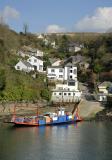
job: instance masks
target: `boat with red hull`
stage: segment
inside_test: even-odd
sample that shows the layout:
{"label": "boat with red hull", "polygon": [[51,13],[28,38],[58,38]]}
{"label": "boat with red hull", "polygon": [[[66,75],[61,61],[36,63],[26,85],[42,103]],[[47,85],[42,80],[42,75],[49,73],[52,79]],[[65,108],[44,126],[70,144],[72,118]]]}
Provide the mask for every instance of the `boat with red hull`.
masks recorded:
{"label": "boat with red hull", "polygon": [[57,112],[56,113],[52,112],[47,113],[43,115],[31,116],[25,116],[17,117],[15,113],[12,118],[10,123],[12,123],[18,126],[40,126],[53,125],[66,124],[78,122],[83,120],[82,119],[79,115],[78,113],[78,109],[76,109],[73,113],[67,112],[69,113],[65,112],[65,108],[59,107]]}

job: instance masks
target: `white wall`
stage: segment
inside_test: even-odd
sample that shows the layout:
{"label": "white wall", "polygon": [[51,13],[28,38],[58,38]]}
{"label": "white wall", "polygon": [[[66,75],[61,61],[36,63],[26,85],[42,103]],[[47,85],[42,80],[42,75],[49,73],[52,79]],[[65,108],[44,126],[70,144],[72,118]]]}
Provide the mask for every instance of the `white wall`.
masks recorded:
{"label": "white wall", "polygon": [[66,91],[59,91],[61,92],[55,91],[57,92],[53,91],[52,94],[51,100],[55,102],[75,102],[79,100],[81,100],[81,92],[79,91],[72,91],[74,92]]}
{"label": "white wall", "polygon": [[78,81],[75,81],[75,85],[74,86],[70,86],[67,84],[56,84],[56,90],[61,90],[70,91],[74,91],[78,90]]}
{"label": "white wall", "polygon": [[38,56],[43,57],[43,51],[37,50],[36,56]]}
{"label": "white wall", "polygon": [[77,52],[81,50],[81,48],[79,47],[75,47],[75,52]]}
{"label": "white wall", "polygon": [[[66,80],[71,79],[76,80],[77,78],[77,67],[71,67],[73,68],[65,66],[65,70],[64,75],[65,73],[64,77],[66,77],[64,79]],[[72,74],[71,72],[72,70]]]}
{"label": "white wall", "polygon": [[[53,77],[57,80],[64,80],[64,69],[62,68],[57,68],[53,67],[55,68],[51,67],[53,68],[49,67],[47,69],[47,77],[49,78]],[[63,70],[62,71],[62,72],[59,71]],[[54,71],[54,72],[53,73],[53,71]],[[53,75],[53,76],[52,77],[52,75]]]}
{"label": "white wall", "polygon": [[38,67],[37,68],[37,71],[42,72],[43,72],[43,61],[33,56],[31,57],[27,60],[27,61],[34,66]]}
{"label": "white wall", "polygon": [[30,71],[35,69],[32,67],[26,67],[28,66],[24,65],[24,62],[23,64],[20,60],[15,66],[15,69],[18,70],[22,71],[22,70],[27,72],[31,72]]}
{"label": "white wall", "polygon": [[[73,80],[77,80],[77,67],[71,67],[73,68],[65,66],[65,68],[59,68],[55,67],[51,66],[53,67],[48,67],[47,70],[47,76],[48,78],[52,78],[52,74],[53,75],[54,79],[59,80],[63,80],[61,81],[66,80],[72,79]],[[63,69],[63,72],[60,72],[60,69]],[[54,72],[51,71],[54,70]],[[73,73],[70,72],[71,70],[72,72]],[[73,76],[72,77],[72,78],[69,77]],[[64,77],[61,77],[62,76]]]}

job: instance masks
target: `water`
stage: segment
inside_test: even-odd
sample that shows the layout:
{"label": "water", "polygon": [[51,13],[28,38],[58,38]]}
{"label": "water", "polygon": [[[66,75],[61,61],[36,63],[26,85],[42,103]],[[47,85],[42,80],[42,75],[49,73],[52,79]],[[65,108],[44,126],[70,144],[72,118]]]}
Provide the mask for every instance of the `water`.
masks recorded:
{"label": "water", "polygon": [[76,125],[66,125],[42,127],[36,128],[38,127],[25,127],[21,128],[13,127],[10,125],[6,125],[1,124],[0,127],[0,160],[112,160],[112,123],[110,122],[82,122],[84,123],[79,123]]}

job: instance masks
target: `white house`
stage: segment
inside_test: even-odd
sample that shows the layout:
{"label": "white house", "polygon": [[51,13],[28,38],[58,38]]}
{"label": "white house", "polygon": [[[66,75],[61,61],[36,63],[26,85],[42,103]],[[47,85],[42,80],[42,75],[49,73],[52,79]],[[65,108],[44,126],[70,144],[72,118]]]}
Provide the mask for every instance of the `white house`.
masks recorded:
{"label": "white house", "polygon": [[41,33],[39,36],[38,34],[38,39],[44,39],[44,37]]}
{"label": "white house", "polygon": [[71,80],[69,81],[64,84],[57,84],[55,89],[52,90],[52,95],[51,100],[55,102],[75,102],[81,100],[81,91],[78,90],[78,81],[76,80],[77,81],[73,80]]}
{"label": "white house", "polygon": [[37,50],[35,54],[35,56],[38,56],[43,57],[44,52],[38,49]]}
{"label": "white house", "polygon": [[43,39],[44,44],[47,46],[49,45],[49,40],[45,38],[46,39]]}
{"label": "white house", "polygon": [[111,86],[112,83],[107,81],[104,82],[98,85],[98,89],[99,93],[101,93],[108,94],[109,90],[108,92],[108,87]]}
{"label": "white house", "polygon": [[104,102],[107,101],[107,94],[103,94],[102,92],[102,94],[101,93],[97,94],[97,95],[96,99],[100,102]]}
{"label": "white house", "polygon": [[80,44],[72,42],[68,44],[69,52],[77,52],[81,50],[83,47],[84,49],[84,46]]}
{"label": "white house", "polygon": [[56,49],[56,42],[54,41],[52,42],[51,43],[52,48]]}
{"label": "white house", "polygon": [[77,67],[72,65],[73,64],[68,64],[64,67],[58,66],[52,66],[47,68],[47,75],[48,79],[63,81],[66,80],[76,80],[77,78]]}
{"label": "white house", "polygon": [[18,70],[22,71],[29,72],[34,70],[34,68],[29,62],[20,60],[15,66],[15,69]]}
{"label": "white house", "polygon": [[34,70],[41,72],[43,72],[43,61],[41,57],[31,56],[33,57],[28,58],[27,62],[29,62],[34,68]]}

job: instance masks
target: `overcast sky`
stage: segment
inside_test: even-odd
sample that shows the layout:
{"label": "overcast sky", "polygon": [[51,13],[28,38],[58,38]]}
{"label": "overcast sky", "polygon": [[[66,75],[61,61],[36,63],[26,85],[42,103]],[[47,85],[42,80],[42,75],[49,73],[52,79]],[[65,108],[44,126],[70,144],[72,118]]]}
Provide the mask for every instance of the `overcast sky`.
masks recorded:
{"label": "overcast sky", "polygon": [[104,32],[108,30],[110,28],[112,28],[112,0],[0,0],[0,21],[5,21],[10,27],[18,32],[19,32],[23,30],[23,24],[26,23],[29,25],[29,31],[34,33],[39,32],[73,32],[71,31],[77,32],[75,31],[82,32]]}

